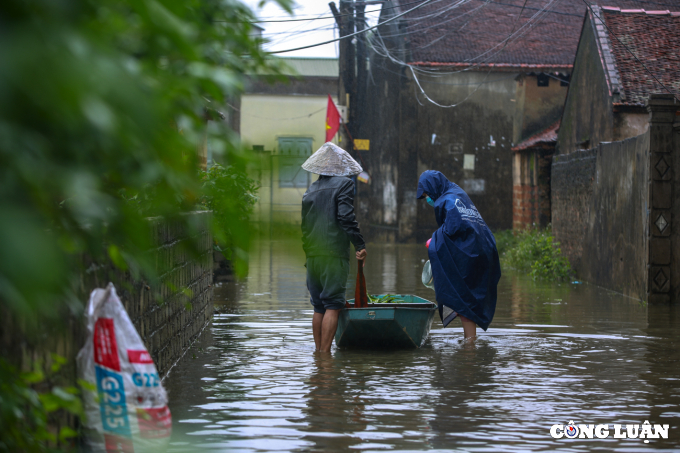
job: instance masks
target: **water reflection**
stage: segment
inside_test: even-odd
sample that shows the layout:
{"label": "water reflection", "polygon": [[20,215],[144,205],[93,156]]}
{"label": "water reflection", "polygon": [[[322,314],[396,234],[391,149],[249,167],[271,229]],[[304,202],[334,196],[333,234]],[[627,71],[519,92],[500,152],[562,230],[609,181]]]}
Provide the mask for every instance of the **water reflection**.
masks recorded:
{"label": "water reflection", "polygon": [[[444,330],[436,319],[430,339],[420,351],[360,351],[334,350],[332,356],[315,355],[311,331],[312,312],[304,284],[304,259],[296,243],[265,243],[254,253],[248,280],[217,289],[219,310],[212,325],[166,380],[174,422],[172,451],[379,451],[390,449],[405,451],[440,450],[483,451],[611,451],[618,448],[630,451],[680,447],[680,357],[677,310],[643,306],[639,302],[592,286],[580,284],[534,284],[528,278],[506,272],[500,283],[497,314],[490,329],[473,344],[463,343],[460,323]],[[374,246],[370,246],[366,274],[368,290],[373,293],[406,293],[432,299],[434,294],[418,281],[427,250],[421,246]],[[548,434],[552,423],[583,423],[670,423],[669,439],[638,440],[602,439],[553,440]],[[355,266],[348,277],[353,282]]]}

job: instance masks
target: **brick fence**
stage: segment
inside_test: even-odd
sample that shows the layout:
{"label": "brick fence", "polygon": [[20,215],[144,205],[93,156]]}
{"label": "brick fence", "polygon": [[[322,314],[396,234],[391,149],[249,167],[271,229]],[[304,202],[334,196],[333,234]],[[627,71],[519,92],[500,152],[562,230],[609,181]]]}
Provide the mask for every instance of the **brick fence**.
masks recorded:
{"label": "brick fence", "polygon": [[128,273],[117,272],[113,281],[104,269],[90,273],[84,278],[89,284],[82,288],[86,294],[96,287],[105,287],[109,279],[113,282],[130,318],[154,360],[160,376],[164,377],[177,360],[181,357],[212,317],[212,288],[213,250],[212,237],[209,230],[210,212],[197,212],[191,214],[194,230],[192,239],[195,249],[188,247],[189,235],[179,222],[171,223],[158,219],[150,219],[150,227],[154,249],[149,252],[155,255],[160,280],[154,288],[144,282],[134,281]]}
{"label": "brick fence", "polygon": [[165,376],[174,364],[184,353],[212,317],[212,289],[213,245],[209,226],[211,213],[207,212],[189,213],[192,232],[187,232],[180,222],[172,223],[153,218],[149,220],[149,229],[154,247],[149,252],[155,259],[160,278],[155,284],[134,279],[129,272],[121,271],[110,264],[95,263],[85,260],[78,284],[79,300],[77,306],[63,307],[58,323],[42,326],[39,332],[28,339],[22,334],[21,319],[13,319],[4,307],[0,316],[0,350],[6,359],[24,369],[30,369],[35,362],[49,367],[52,353],[67,358],[67,365],[63,368],[60,379],[62,385],[74,385],[76,376],[75,357],[85,341],[85,322],[82,312],[93,289],[102,288],[112,282],[132,321],[153,358],[161,376]]}

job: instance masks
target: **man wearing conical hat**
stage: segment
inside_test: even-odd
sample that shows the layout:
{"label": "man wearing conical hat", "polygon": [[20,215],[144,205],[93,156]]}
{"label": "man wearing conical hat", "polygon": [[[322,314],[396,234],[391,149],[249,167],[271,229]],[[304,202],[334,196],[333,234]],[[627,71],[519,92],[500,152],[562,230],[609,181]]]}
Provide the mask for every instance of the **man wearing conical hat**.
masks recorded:
{"label": "man wearing conical hat", "polygon": [[344,308],[347,278],[349,270],[350,242],[354,245],[357,260],[362,260],[362,266],[366,256],[365,243],[355,216],[353,203],[354,197],[354,182],[348,176],[359,174],[364,170],[346,151],[328,141],[301,166],[304,170],[320,175],[319,179],[308,188],[302,199],[302,221],[303,247],[306,255],[307,285],[314,310],[313,323],[313,334],[317,351],[329,352],[337,329],[339,312]]}

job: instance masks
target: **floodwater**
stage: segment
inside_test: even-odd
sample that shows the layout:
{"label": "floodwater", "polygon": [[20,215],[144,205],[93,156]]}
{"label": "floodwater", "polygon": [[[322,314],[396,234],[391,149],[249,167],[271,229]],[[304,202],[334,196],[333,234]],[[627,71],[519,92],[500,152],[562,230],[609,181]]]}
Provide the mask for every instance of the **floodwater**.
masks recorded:
{"label": "floodwater", "polygon": [[[428,342],[419,350],[387,351],[353,351],[333,348],[331,355],[315,354],[311,330],[312,311],[305,285],[304,257],[298,244],[287,242],[261,243],[251,258],[249,278],[241,282],[224,284],[215,289],[216,313],[212,324],[165,379],[173,418],[171,451],[307,452],[362,451],[422,451],[426,450],[482,452],[545,451],[680,451],[680,317],[670,307],[648,307],[638,301],[585,283],[539,284],[506,270],[500,282],[497,312],[492,324],[474,343],[462,342],[462,326],[457,319],[445,330],[436,316]],[[413,294],[432,300],[435,294],[420,283],[420,274],[428,253],[423,245],[369,245],[366,273],[368,292]],[[609,424],[610,433],[607,439],[552,439],[550,426],[573,422],[577,424]],[[614,424],[641,424],[669,424],[668,439],[614,439]],[[352,291],[356,267],[350,273]]]}

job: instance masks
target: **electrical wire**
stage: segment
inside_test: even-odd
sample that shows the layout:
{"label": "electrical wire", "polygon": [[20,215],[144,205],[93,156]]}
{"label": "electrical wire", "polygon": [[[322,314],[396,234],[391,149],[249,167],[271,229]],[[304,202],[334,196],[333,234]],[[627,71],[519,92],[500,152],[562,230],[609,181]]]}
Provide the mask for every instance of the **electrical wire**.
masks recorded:
{"label": "electrical wire", "polygon": [[389,59],[398,65],[412,67],[412,71],[437,77],[441,77],[452,74],[473,70],[483,65],[504,50],[509,43],[518,39],[530,30],[529,25],[536,21],[542,13],[549,7],[561,0],[552,0],[541,10],[535,14],[518,30],[512,33],[507,37],[491,49],[466,61],[472,61],[476,59],[502,44],[504,44],[503,48],[489,56],[482,61],[477,63],[470,63],[470,66],[463,69],[452,71],[443,71],[440,69],[430,70],[415,66],[393,57],[384,42],[380,33],[373,35],[380,39],[379,44],[373,46],[373,49],[377,54]]}
{"label": "electrical wire", "polygon": [[[450,108],[455,107],[468,100],[471,96],[475,94],[486,80],[490,74],[491,70],[488,71],[481,83],[479,83],[475,89],[470,93],[461,101],[454,104],[448,105],[443,105],[438,103],[430,98],[422,87],[420,83],[414,70],[412,65],[408,66],[411,70],[412,75],[417,85],[421,92],[429,102],[442,108]],[[507,39],[506,37],[505,43],[501,51],[503,51],[507,45],[511,36],[514,34],[518,21],[519,21],[524,10],[524,6],[526,6],[527,0],[524,0],[523,7],[518,16],[514,21],[512,30]]]}
{"label": "electrical wire", "polygon": [[[379,45],[374,47],[374,51],[379,54],[402,66],[408,67],[418,88],[423,96],[431,103],[441,108],[450,108],[455,107],[468,100],[486,81],[492,69],[487,72],[483,80],[477,85],[475,89],[462,100],[454,104],[446,105],[442,105],[430,98],[418,79],[417,70],[414,65],[398,60],[391,55],[381,38],[380,33],[375,36],[381,39],[382,50],[378,50]],[[545,6],[530,18],[519,30],[515,31],[517,24],[521,17],[522,10],[513,24],[513,29],[508,36],[494,47],[468,61],[477,59],[502,44],[504,46],[499,50],[488,57],[483,61],[485,62],[502,52],[510,42],[514,42],[522,36],[528,31],[527,26],[538,19],[539,21],[541,16],[545,16],[544,12],[549,7],[561,0],[553,0]],[[470,70],[481,65],[478,63],[472,63],[470,67],[461,70],[448,72],[448,74],[456,73]],[[433,71],[437,74],[441,74],[441,71]],[[433,72],[431,71],[420,71],[424,73]],[[420,105],[420,100],[416,98],[419,103]],[[523,3],[526,5],[526,0]]]}
{"label": "electrical wire", "polygon": [[[313,18],[283,19],[279,20],[265,20],[245,21],[245,23],[249,23],[253,24],[260,23],[291,22],[304,21],[310,20],[329,19],[334,19],[337,17],[334,15],[330,16],[326,16]],[[365,11],[365,14],[369,14],[377,12],[381,12],[386,9],[392,9],[399,8],[410,5],[415,4],[421,3],[423,1],[421,0],[411,2],[402,4],[397,6],[387,7],[383,7],[379,9],[370,11]],[[354,16],[354,13],[348,13],[346,14],[338,14],[337,18],[338,17]],[[218,22],[227,22],[225,21],[215,21]]]}
{"label": "electrical wire", "polygon": [[391,22],[407,14],[428,4],[435,0],[425,0],[424,2],[417,6],[405,12],[399,14],[387,20],[372,27],[347,35],[331,40],[324,42],[296,48],[279,51],[270,51],[271,54],[285,53],[319,46],[324,45],[335,42],[340,40],[349,38],[365,33],[389,22]]}

